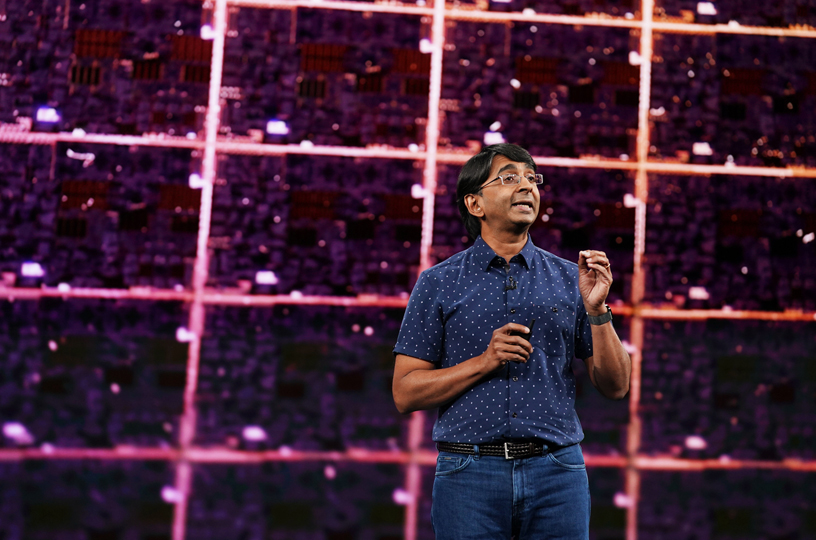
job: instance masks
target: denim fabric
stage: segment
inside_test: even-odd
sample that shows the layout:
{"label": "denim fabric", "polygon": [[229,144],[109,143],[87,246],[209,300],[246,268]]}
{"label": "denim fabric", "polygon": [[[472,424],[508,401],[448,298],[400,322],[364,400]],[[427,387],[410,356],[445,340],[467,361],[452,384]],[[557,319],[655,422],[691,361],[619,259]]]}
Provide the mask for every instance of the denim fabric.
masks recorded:
{"label": "denim fabric", "polygon": [[548,455],[508,461],[502,457],[473,456],[444,452],[439,452],[433,489],[432,522],[437,540],[530,540],[553,539],[586,540],[588,536],[590,509],[590,498],[586,470],[580,445],[576,444],[558,450]]}

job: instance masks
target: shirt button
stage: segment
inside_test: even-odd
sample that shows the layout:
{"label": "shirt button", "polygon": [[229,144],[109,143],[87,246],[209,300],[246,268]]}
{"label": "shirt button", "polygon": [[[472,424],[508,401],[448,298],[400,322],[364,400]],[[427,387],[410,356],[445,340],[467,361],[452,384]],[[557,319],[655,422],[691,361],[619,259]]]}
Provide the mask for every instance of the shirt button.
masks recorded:
{"label": "shirt button", "polygon": [[516,312],[516,311],[514,308],[510,310],[510,312],[511,314],[515,314]]}
{"label": "shirt button", "polygon": [[511,379],[515,382],[519,381],[518,380],[518,377],[516,376],[515,376]]}
{"label": "shirt button", "polygon": [[552,307],[552,312],[558,312],[558,308],[556,307]]}
{"label": "shirt button", "polygon": [[517,413],[513,412],[515,413],[512,413],[512,417],[515,418],[517,417]]}

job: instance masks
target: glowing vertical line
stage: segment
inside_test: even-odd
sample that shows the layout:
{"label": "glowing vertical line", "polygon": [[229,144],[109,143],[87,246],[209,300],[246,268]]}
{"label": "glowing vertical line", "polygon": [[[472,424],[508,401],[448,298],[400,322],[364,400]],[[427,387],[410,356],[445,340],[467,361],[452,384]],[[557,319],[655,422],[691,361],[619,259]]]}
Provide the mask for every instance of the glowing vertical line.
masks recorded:
{"label": "glowing vertical line", "polygon": [[[439,132],[439,106],[441,94],[442,70],[445,36],[445,0],[435,0],[433,9],[431,70],[425,143],[426,158],[423,176],[424,196],[419,273],[431,266],[430,250],[433,240],[435,197],[437,182],[437,159]],[[418,460],[422,442],[424,413],[419,411],[412,413],[409,426],[409,439],[408,443],[411,459],[406,468],[406,489],[410,496],[410,500],[406,507],[404,534],[404,540],[415,540],[417,535],[419,501],[421,497],[421,470]]]}
{"label": "glowing vertical line", "polygon": [[639,407],[641,384],[641,375],[642,353],[644,342],[644,321],[638,310],[645,292],[645,274],[643,266],[643,255],[645,251],[646,219],[646,205],[648,197],[648,181],[647,164],[650,147],[650,129],[649,120],[652,58],[653,52],[653,22],[654,0],[642,0],[641,4],[640,67],[638,118],[638,127],[636,149],[638,167],[635,180],[635,194],[636,200],[634,266],[632,282],[631,301],[635,311],[631,323],[631,340],[634,350],[631,355],[632,363],[629,398],[629,423],[627,431],[627,465],[625,487],[629,502],[627,509],[626,540],[637,540],[638,532],[638,510],[640,495],[640,473],[636,466],[636,462],[641,440],[641,426]]}
{"label": "glowing vertical line", "polygon": [[644,323],[644,319],[636,314],[631,320],[631,340],[635,350],[630,353],[632,364],[629,397],[629,422],[627,430],[627,465],[625,479],[625,490],[628,496],[626,535],[626,540],[636,540],[638,529],[638,507],[640,495],[640,472],[637,468],[636,463],[641,437],[641,422],[639,414],[639,407],[641,384],[641,367]]}
{"label": "glowing vertical line", "polygon": [[423,206],[423,215],[420,252],[420,272],[431,266],[430,251],[433,239],[435,194],[437,183],[437,158],[439,131],[439,105],[441,93],[443,52],[445,39],[444,28],[445,9],[444,0],[436,0],[434,4],[432,31],[431,73],[425,143],[426,151],[426,158],[423,179],[423,184],[425,192]]}
{"label": "glowing vertical line", "polygon": [[406,490],[410,495],[410,499],[405,511],[404,540],[415,540],[417,536],[419,504],[422,495],[421,490],[421,470],[419,462],[423,433],[425,412],[416,410],[411,416],[409,427],[408,441],[410,456],[410,461],[406,467]]}
{"label": "glowing vertical line", "polygon": [[205,122],[205,144],[202,170],[203,184],[200,207],[196,257],[193,272],[193,301],[190,307],[188,327],[194,337],[189,345],[186,384],[184,395],[184,411],[180,423],[179,443],[182,456],[176,467],[176,488],[181,495],[175,507],[172,534],[173,540],[185,540],[187,512],[192,483],[192,469],[184,454],[194,440],[196,421],[195,398],[197,385],[201,345],[205,322],[204,292],[208,276],[209,257],[208,248],[214,184],[216,175],[216,146],[220,114],[220,93],[225,45],[227,0],[216,0],[214,16],[215,33],[212,51],[211,74],[209,88],[208,107]]}

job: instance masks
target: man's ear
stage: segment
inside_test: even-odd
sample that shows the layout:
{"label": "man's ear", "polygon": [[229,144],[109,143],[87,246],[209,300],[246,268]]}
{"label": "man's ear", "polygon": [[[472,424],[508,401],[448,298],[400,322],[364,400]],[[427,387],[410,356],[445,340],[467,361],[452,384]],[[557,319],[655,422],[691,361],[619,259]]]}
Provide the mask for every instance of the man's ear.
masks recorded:
{"label": "man's ear", "polygon": [[479,217],[483,217],[484,211],[480,206],[478,197],[474,194],[469,194],[464,196],[464,202],[470,214]]}

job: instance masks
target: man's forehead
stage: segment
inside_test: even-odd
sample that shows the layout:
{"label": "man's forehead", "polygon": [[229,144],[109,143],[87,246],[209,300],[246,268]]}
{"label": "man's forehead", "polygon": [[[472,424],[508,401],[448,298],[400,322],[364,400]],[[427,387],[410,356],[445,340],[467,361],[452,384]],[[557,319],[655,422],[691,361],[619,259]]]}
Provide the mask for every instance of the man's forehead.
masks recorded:
{"label": "man's forehead", "polygon": [[532,171],[532,167],[528,164],[523,162],[515,162],[504,156],[499,155],[494,158],[492,162],[491,171],[497,174],[508,171],[523,171],[527,170]]}

